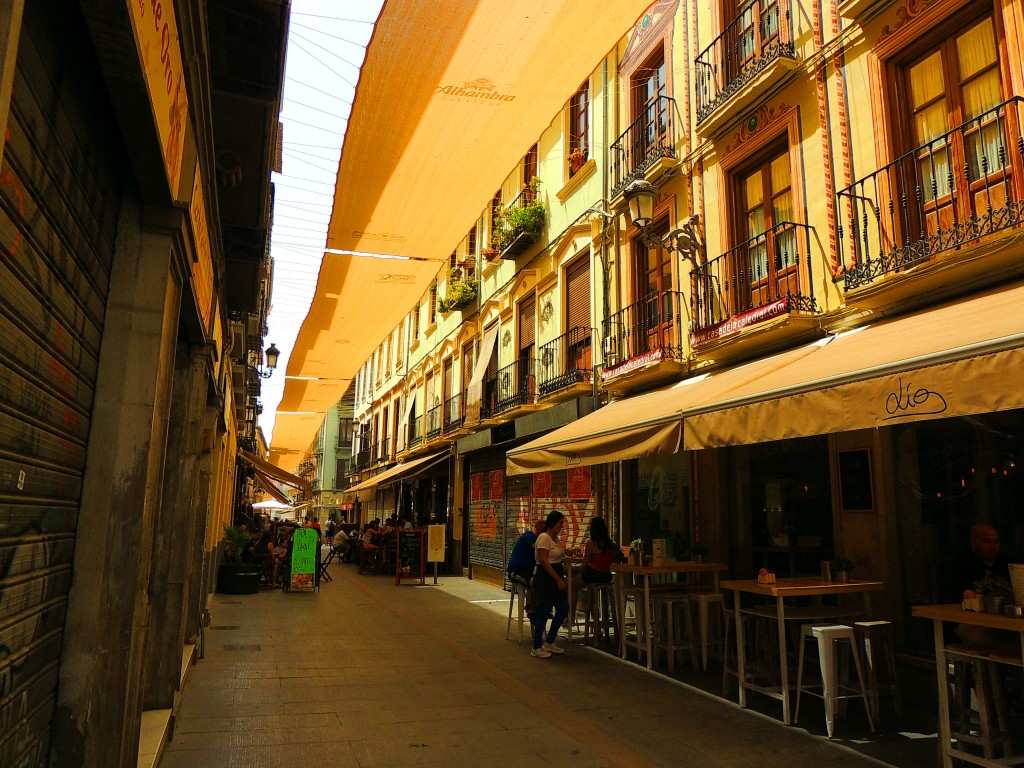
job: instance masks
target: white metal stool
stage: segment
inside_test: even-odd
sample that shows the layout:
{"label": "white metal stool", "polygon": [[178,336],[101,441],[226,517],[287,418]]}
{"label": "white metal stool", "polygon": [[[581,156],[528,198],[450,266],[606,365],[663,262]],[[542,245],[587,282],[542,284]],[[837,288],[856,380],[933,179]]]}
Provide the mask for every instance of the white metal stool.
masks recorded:
{"label": "white metal stool", "polygon": [[[897,717],[902,717],[902,705],[895,663],[892,624],[887,621],[861,621],[854,623],[854,629],[858,639],[859,650],[863,650],[866,673],[866,686],[873,720],[880,723],[880,696],[891,696]],[[886,678],[884,683],[879,681],[879,667],[885,665]]]}
{"label": "white metal stool", "polygon": [[595,583],[587,585],[584,589],[588,594],[589,599],[584,626],[584,641],[589,643],[592,630],[595,643],[602,634],[610,641],[612,629],[618,626],[616,612],[613,583]]}
{"label": "white metal stool", "polygon": [[515,582],[511,582],[511,586],[508,610],[508,619],[506,635],[506,640],[509,640],[514,606],[518,599],[518,619],[519,629],[517,642],[521,643],[523,636],[523,628],[524,622],[528,622],[528,618],[525,615],[525,607],[527,587],[521,583]]}
{"label": "white metal stool", "polygon": [[[817,645],[819,663],[821,675],[821,694],[809,690],[805,691],[824,700],[826,725],[829,738],[833,736],[836,702],[858,697],[864,702],[870,728],[875,731],[874,721],[865,688],[862,668],[854,631],[852,627],[834,624],[806,624],[801,627],[801,640],[799,653],[796,704],[794,721],[799,721],[800,701],[801,694],[804,690],[803,681],[804,663],[806,640],[813,640]],[[859,684],[859,693],[847,694],[842,693],[838,674],[836,648],[838,643],[843,641],[848,642],[853,657]]]}
{"label": "white metal stool", "polygon": [[[660,592],[655,595],[654,613],[655,621],[653,651],[655,665],[660,651],[665,650],[668,656],[668,666],[670,674],[674,673],[676,653],[689,651],[693,668],[697,669],[697,656],[690,610],[690,597],[687,593]],[[676,620],[677,614],[683,616],[682,627]]]}

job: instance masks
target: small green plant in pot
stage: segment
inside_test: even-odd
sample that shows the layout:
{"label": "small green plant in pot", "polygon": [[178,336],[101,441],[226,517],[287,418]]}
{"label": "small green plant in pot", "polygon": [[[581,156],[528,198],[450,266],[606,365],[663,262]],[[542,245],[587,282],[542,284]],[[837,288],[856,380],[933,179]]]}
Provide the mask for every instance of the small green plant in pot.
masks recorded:
{"label": "small green plant in pot", "polygon": [[982,579],[974,583],[975,591],[981,596],[987,613],[1001,614],[1005,603],[1012,600],[1012,586],[1009,580],[995,575],[988,575]]}
{"label": "small green plant in pot", "polygon": [[463,308],[473,301],[476,297],[476,290],[473,285],[455,274],[458,270],[451,270],[448,277],[445,296],[438,300],[438,310],[443,313]]}
{"label": "small green plant in pot", "polygon": [[260,580],[260,567],[256,564],[243,562],[242,554],[251,543],[250,532],[245,528],[224,524],[225,562],[218,567],[217,591],[226,594],[251,594],[258,591]]}

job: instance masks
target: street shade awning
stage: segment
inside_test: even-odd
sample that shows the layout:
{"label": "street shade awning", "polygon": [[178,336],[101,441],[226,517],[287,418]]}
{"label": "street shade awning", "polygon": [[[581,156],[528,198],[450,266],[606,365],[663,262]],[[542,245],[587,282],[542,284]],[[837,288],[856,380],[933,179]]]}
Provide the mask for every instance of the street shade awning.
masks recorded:
{"label": "street shade awning", "polygon": [[720,397],[684,412],[684,447],[693,449],[767,441],[902,424],[921,420],[971,415],[1024,407],[1024,389],[1018,385],[1024,378],[1024,285],[1004,286],[977,297],[875,324],[835,337],[831,343],[760,380],[753,381]]}
{"label": "street shade awning", "polygon": [[[514,4],[491,0],[386,0],[367,51],[346,131],[324,261],[311,307],[288,361],[284,395],[274,423],[270,457],[283,468],[292,469],[299,462],[325,415],[379,342],[393,330],[425,292],[448,258],[479,218],[494,193],[583,82],[652,4],[645,0],[523,0]],[[371,258],[366,254],[404,257],[410,260]],[[553,199],[555,190],[542,190],[542,197]]]}
{"label": "street shade awning", "polygon": [[250,464],[256,470],[277,481],[301,490],[311,490],[311,484],[299,477],[290,473],[260,457],[243,449],[239,448],[238,453],[239,457]]}
{"label": "street shade awning", "polygon": [[731,391],[750,381],[759,379],[794,361],[812,354],[826,339],[802,347],[713,374],[704,374],[685,379],[669,387],[616,401],[607,406],[507,453],[507,471],[510,475],[546,471],[632,459],[655,454],[674,453],[679,449],[683,430],[682,416],[685,409]]}
{"label": "street shade awning", "polygon": [[426,469],[441,460],[447,457],[449,452],[445,450],[394,465],[388,469],[345,490],[342,495],[342,501],[351,502],[356,500],[365,501],[372,499],[376,493],[376,489],[397,481],[419,469]]}
{"label": "street shade awning", "polygon": [[292,504],[274,499],[255,503],[251,506],[255,510],[261,511],[272,510],[276,511],[287,510],[293,510]]}
{"label": "street shade awning", "polygon": [[[274,499],[275,503],[287,505],[290,509],[290,499],[278,489],[274,482],[269,476],[258,470],[255,470],[255,477],[259,486]],[[257,505],[253,505],[255,509]]]}

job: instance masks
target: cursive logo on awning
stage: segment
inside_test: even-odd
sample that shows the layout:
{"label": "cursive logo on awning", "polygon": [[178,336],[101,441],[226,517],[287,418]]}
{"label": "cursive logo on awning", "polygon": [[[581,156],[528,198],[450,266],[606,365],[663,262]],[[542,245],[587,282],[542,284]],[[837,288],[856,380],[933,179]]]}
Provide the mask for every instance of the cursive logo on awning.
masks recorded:
{"label": "cursive logo on awning", "polygon": [[497,91],[493,83],[485,78],[480,78],[465,83],[461,86],[453,85],[438,86],[434,95],[442,95],[459,98],[495,101],[513,101],[516,96],[502,94]]}
{"label": "cursive logo on awning", "polygon": [[947,403],[944,397],[940,394],[923,387],[915,388],[909,380],[905,386],[900,376],[897,389],[888,394],[885,401],[885,409],[888,416],[884,417],[883,421],[895,419],[940,414],[946,411]]}
{"label": "cursive logo on awning", "polygon": [[572,453],[565,454],[565,467],[580,465],[581,459],[578,453]]}

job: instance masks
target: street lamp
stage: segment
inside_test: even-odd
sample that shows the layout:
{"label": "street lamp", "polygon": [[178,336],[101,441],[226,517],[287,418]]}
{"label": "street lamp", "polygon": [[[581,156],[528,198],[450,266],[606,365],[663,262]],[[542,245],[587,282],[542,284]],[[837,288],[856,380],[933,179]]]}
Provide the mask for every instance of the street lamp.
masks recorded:
{"label": "street lamp", "polygon": [[274,343],[272,341],[270,345],[264,352],[266,363],[266,372],[261,371],[259,375],[263,378],[269,378],[272,374],[277,365],[280,354],[280,352]]}
{"label": "street lamp", "polygon": [[686,219],[680,228],[673,229],[662,235],[652,231],[654,201],[657,191],[654,185],[644,180],[634,180],[622,192],[627,205],[629,218],[640,232],[639,241],[650,248],[663,248],[671,252],[675,251],[695,265],[704,261],[703,248],[699,230],[699,216],[695,214]]}

